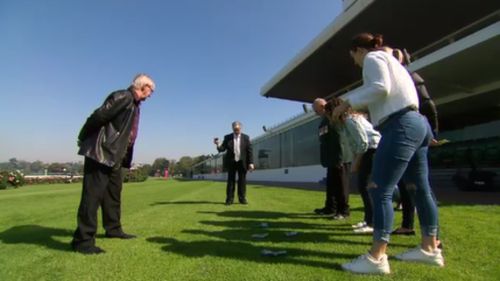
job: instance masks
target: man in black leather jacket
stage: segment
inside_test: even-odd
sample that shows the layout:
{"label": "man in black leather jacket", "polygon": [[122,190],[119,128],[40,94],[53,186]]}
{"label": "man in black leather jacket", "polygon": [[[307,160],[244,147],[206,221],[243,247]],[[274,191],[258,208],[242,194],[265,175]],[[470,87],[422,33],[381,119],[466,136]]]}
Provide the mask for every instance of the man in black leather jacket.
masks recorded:
{"label": "man in black leather jacket", "polygon": [[78,154],[85,156],[83,186],[82,195],[77,217],[78,223],[71,245],[75,251],[85,254],[97,254],[105,252],[95,245],[95,236],[97,229],[97,212],[100,205],[102,209],[103,225],[106,231],[105,236],[111,238],[131,239],[136,236],[123,232],[120,221],[121,210],[122,168],[130,168],[132,160],[134,142],[137,136],[141,102],[147,99],[154,91],[155,85],[151,78],[143,74],[139,74],[134,79],[129,89],[112,92],[106,99],[103,105],[94,111],[88,118],[82,128],[78,137],[78,144],[80,148]]}

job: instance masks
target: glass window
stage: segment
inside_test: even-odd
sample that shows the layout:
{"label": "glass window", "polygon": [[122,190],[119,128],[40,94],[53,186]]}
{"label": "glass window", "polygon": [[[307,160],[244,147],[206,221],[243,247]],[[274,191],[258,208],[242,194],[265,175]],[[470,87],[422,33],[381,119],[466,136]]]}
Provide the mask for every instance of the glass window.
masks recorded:
{"label": "glass window", "polygon": [[276,135],[252,144],[253,145],[254,163],[257,169],[274,169],[280,167],[280,146],[279,135]]}
{"label": "glass window", "polygon": [[317,118],[293,129],[293,152],[294,160],[292,166],[298,166],[315,165],[320,164],[320,147],[318,135],[318,127],[321,119]]}
{"label": "glass window", "polygon": [[320,160],[319,149],[319,142],[317,134],[320,120],[318,118],[294,128],[281,134],[281,159],[282,167],[290,167],[312,165],[319,164]]}

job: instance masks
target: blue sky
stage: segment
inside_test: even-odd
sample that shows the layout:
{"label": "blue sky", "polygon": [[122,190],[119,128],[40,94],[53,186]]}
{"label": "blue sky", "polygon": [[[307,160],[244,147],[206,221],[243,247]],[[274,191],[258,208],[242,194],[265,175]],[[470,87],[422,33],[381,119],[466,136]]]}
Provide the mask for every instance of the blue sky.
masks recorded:
{"label": "blue sky", "polygon": [[1,128],[0,145],[0,163],[14,157],[20,160],[52,162],[79,161],[83,158],[77,155],[76,137],[87,116],[100,105],[110,92],[127,87],[135,74],[141,72],[151,74],[157,85],[156,93],[142,107],[139,134],[136,145],[134,163],[152,163],[158,156],[176,160],[180,157],[216,153],[211,139],[229,133],[231,121],[238,120],[243,123],[243,131],[253,137],[261,135],[263,125],[272,126],[302,112],[301,104],[285,100],[269,99],[260,96],[260,88],[278,72],[340,13],[341,1],[323,0],[210,0],[148,1],[112,0],[103,1],[29,0],[1,0],[0,5],[0,82],[1,88],[0,119]]}

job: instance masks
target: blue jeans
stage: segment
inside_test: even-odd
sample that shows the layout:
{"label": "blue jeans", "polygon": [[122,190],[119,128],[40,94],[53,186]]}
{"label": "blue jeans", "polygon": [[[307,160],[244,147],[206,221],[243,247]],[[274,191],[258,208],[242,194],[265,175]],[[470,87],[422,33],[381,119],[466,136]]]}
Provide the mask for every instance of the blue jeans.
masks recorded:
{"label": "blue jeans", "polygon": [[415,202],[423,235],[430,236],[436,236],[438,227],[438,218],[437,207],[432,195],[428,177],[428,162],[427,158],[428,146],[432,138],[432,132],[428,123],[422,115],[415,111],[408,111],[389,118],[378,128],[382,137],[375,154],[373,166],[372,177],[376,187],[369,188],[370,194],[373,201],[374,223],[374,232],[373,237],[374,241],[382,241],[389,242],[393,221],[392,194],[400,179],[404,180],[407,185],[415,185]]}

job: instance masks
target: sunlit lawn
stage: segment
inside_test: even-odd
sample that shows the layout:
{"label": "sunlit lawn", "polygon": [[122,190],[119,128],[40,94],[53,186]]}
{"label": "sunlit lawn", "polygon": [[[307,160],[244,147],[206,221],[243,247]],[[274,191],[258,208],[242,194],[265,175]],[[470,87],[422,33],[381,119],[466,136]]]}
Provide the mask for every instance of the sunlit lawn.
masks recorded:
{"label": "sunlit lawn", "polygon": [[[392,274],[386,277],[354,275],[340,270],[340,265],[367,251],[371,240],[369,235],[353,234],[350,225],[362,219],[361,199],[356,195],[351,196],[352,215],[349,221],[338,222],[310,215],[313,209],[322,205],[325,195],[321,192],[250,185],[248,189],[250,205],[224,206],[225,184],[221,182],[149,180],[143,183],[125,185],[123,193],[122,220],[125,231],[138,235],[138,239],[128,240],[105,239],[100,227],[96,244],[107,251],[104,255],[87,256],[71,252],[69,244],[76,222],[76,212],[81,190],[81,184],[28,186],[17,189],[0,191],[0,280],[365,280],[500,280],[500,206],[469,206],[441,205],[440,210],[446,267],[442,269],[397,261],[390,257]],[[389,254],[394,255],[416,245],[419,237],[393,237]],[[263,249],[288,251],[285,256],[267,257],[260,255]],[[269,233],[269,237],[259,240],[251,236],[260,233]],[[296,231],[299,235],[290,237],[284,234],[289,231]],[[270,225],[266,230],[260,226],[263,221]],[[398,212],[396,224],[401,220]]]}

